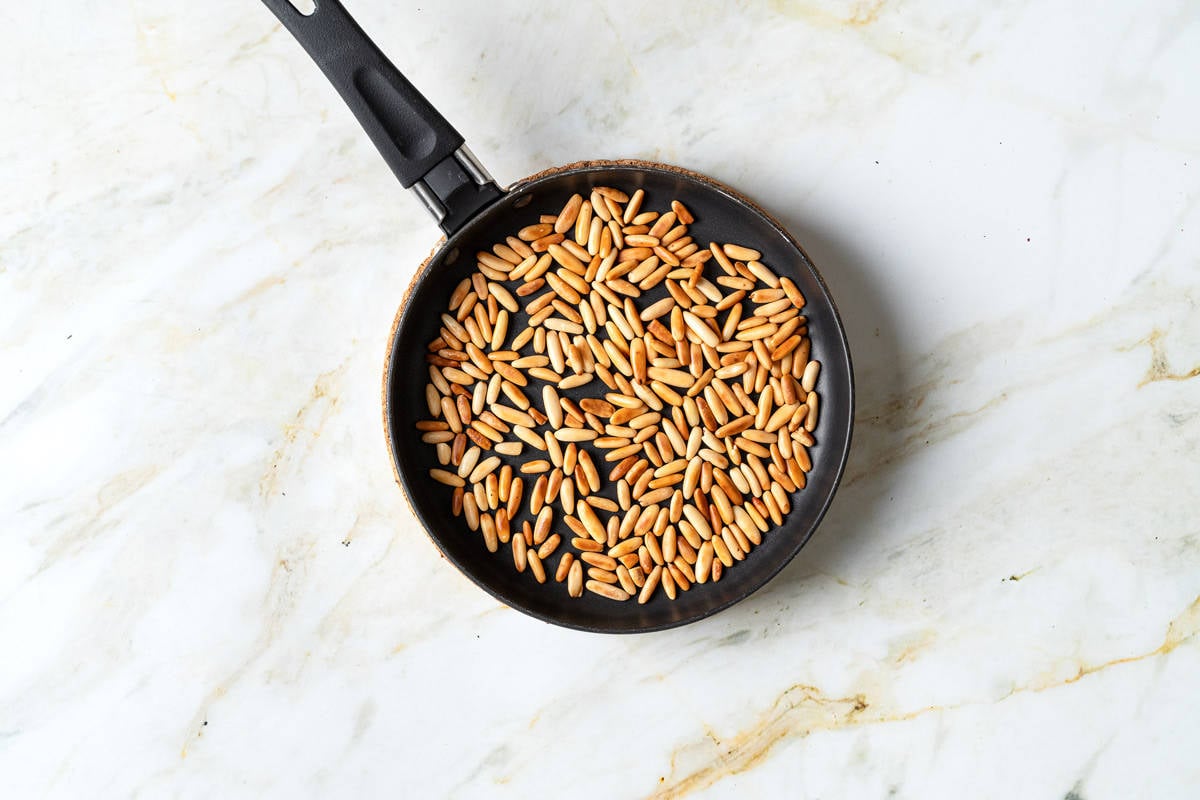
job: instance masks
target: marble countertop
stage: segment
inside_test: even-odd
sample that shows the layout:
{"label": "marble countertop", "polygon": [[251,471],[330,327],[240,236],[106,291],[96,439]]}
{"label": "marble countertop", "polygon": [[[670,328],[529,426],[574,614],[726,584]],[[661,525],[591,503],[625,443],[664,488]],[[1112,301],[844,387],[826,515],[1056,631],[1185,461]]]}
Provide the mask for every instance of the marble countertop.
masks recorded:
{"label": "marble countertop", "polygon": [[438,556],[395,486],[380,424],[379,381],[390,323],[406,285],[438,235],[416,198],[403,192],[307,56],[257,1],[19,4],[0,12],[0,487],[0,765],[5,797],[428,797],[1195,798],[1200,790],[1200,172],[1200,12],[1193,2],[1102,4],[903,2],[639,3],[351,2],[364,28],[461,131],[500,181],[587,157],[638,157],[686,165],[743,189],[786,223],[823,271],[846,321],[860,393],[854,445],[844,485],[817,536],[776,580],[733,609],[688,627],[634,638],[592,635],[551,627],[499,605]]}

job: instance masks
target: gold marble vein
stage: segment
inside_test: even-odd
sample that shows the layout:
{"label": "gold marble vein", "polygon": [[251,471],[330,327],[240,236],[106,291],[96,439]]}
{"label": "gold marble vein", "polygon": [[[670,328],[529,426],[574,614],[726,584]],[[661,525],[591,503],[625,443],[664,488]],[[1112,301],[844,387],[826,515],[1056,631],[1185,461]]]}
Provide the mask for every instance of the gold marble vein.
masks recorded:
{"label": "gold marble vein", "polygon": [[1162,381],[1185,381],[1200,375],[1200,364],[1183,373],[1176,373],[1172,371],[1163,342],[1164,332],[1155,327],[1150,334],[1137,342],[1134,346],[1147,345],[1151,350],[1151,362],[1147,370],[1146,374],[1138,384],[1138,389],[1150,383]]}
{"label": "gold marble vein", "polygon": [[[791,739],[803,738],[815,732],[880,723],[908,721],[927,714],[951,711],[977,703],[964,703],[948,706],[930,706],[909,711],[896,711],[875,707],[864,693],[838,698],[828,697],[815,687],[797,683],[786,689],[752,725],[728,739],[722,739],[709,729],[704,739],[676,748],[671,757],[671,770],[663,785],[647,796],[652,800],[674,800],[707,788],[729,776],[749,771],[764,763],[777,745]],[[1168,654],[1200,633],[1200,595],[1187,608],[1168,623],[1162,645],[1148,652],[1113,659],[1094,665],[1080,664],[1077,672],[1069,677],[1032,682],[1015,688],[990,703],[998,703],[1025,692],[1042,692],[1066,686],[1111,667],[1134,663]],[[675,776],[680,757],[696,750],[715,750],[704,765],[682,776]]]}

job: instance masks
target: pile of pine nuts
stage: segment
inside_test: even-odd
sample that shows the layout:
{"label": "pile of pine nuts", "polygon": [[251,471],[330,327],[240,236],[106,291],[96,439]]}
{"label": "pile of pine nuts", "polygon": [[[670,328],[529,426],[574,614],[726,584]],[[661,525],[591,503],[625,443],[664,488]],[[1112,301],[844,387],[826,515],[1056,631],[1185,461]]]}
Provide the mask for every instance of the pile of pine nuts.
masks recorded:
{"label": "pile of pine nuts", "polygon": [[[587,199],[576,193],[556,215],[546,215],[476,257],[478,269],[454,289],[437,338],[429,343],[428,419],[415,424],[424,442],[434,445],[440,467],[429,470],[433,480],[452,488],[452,509],[493,553],[508,546],[515,568],[542,583],[552,578],[577,598],[586,590],[609,600],[648,602],[659,587],[670,600],[695,585],[719,581],[725,569],[742,560],[790,510],[789,495],[805,486],[819,410],[816,385],[821,364],[810,357],[804,297],[793,282],[774,274],[755,249],[730,243],[701,246],[687,233],[694,216],[677,200],[663,213],[642,210],[645,194],[597,186]],[[703,273],[715,261],[715,283]]]}

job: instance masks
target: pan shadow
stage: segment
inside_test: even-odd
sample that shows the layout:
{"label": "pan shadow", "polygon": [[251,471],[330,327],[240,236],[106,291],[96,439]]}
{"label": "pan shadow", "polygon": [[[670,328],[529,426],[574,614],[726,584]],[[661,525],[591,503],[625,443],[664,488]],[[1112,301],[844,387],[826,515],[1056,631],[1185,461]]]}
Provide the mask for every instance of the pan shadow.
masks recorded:
{"label": "pan shadow", "polygon": [[721,616],[735,626],[767,608],[789,605],[820,575],[845,584],[839,575],[860,559],[862,554],[882,533],[890,497],[894,496],[905,473],[903,460],[898,454],[912,409],[904,401],[905,389],[896,319],[876,276],[881,269],[846,235],[798,214],[777,216],[800,243],[825,280],[836,303],[845,326],[854,368],[856,399],[855,422],[849,459],[839,490],[813,538],[784,570],[762,589]]}

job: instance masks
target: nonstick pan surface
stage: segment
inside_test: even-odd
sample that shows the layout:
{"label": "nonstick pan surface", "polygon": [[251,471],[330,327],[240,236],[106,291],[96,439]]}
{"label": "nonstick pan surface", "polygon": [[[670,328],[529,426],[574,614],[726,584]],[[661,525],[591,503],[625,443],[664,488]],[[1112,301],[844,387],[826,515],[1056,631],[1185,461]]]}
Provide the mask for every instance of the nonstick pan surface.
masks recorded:
{"label": "nonstick pan surface", "polygon": [[[514,608],[551,623],[594,632],[641,632],[673,627],[708,616],[748,596],[780,571],[810,538],[830,504],[849,454],[854,402],[850,356],[841,321],[823,281],[797,243],[767,214],[733,191],[701,175],[668,165],[629,161],[581,163],[541,173],[505,190],[498,187],[465,146],[461,136],[381,53],[337,0],[316,0],[315,12],[303,14],[288,0],[263,0],[317,63],[359,121],[401,184],[417,193],[449,238],[418,271],[395,319],[384,376],[383,413],[396,476],[431,539],[455,566],[496,598]],[[572,194],[588,195],[597,186],[610,186],[629,193],[645,189],[645,210],[667,210],[672,200],[680,200],[696,218],[688,230],[697,243],[735,242],[762,252],[762,261],[778,275],[791,278],[805,296],[810,356],[823,364],[817,388],[821,407],[806,487],[792,495],[790,513],[744,559],[725,571],[720,582],[695,585],[672,601],[660,590],[648,603],[616,602],[585,592],[582,598],[570,598],[563,583],[538,584],[529,571],[517,573],[509,547],[489,554],[480,535],[451,513],[451,490],[429,478],[429,469],[439,466],[434,446],[423,443],[415,423],[428,417],[424,388],[428,379],[427,346],[436,337],[453,288],[476,269],[475,255],[547,214],[557,213]],[[556,530],[564,542],[546,566],[550,574],[572,538],[556,508]],[[576,400],[603,395],[603,383],[596,382],[561,393]],[[585,443],[605,482],[612,465],[597,448]],[[637,299],[642,308],[667,294],[661,284]],[[524,327],[528,317],[521,311],[509,322],[512,335]],[[540,388],[531,384],[526,393],[540,407]],[[512,524],[515,531],[528,516],[527,503]],[[605,485],[599,494],[615,499],[615,487]]]}
{"label": "nonstick pan surface", "polygon": [[[506,604],[545,621],[589,631],[618,633],[656,630],[681,625],[718,612],[754,592],[783,568],[810,538],[827,509],[842,474],[850,443],[854,404],[851,361],[841,322],[824,282],[796,242],[769,216],[725,187],[699,175],[665,165],[642,162],[591,162],[563,167],[519,184],[450,239],[420,270],[395,322],[384,383],[384,412],[397,476],[418,518],[447,558],[480,586]],[[585,592],[582,598],[569,598],[564,584],[538,584],[529,571],[517,573],[508,546],[489,554],[479,533],[470,531],[462,518],[450,515],[450,489],[428,478],[429,470],[438,466],[432,446],[422,443],[415,422],[429,417],[423,392],[428,373],[426,344],[437,336],[442,312],[455,286],[475,270],[475,255],[546,213],[556,213],[574,192],[586,197],[595,186],[610,186],[631,193],[640,187],[646,191],[645,209],[666,209],[674,198],[684,203],[696,218],[688,231],[699,242],[737,241],[762,251],[764,261],[779,275],[791,278],[806,297],[813,358],[823,364],[818,387],[822,402],[807,487],[792,495],[792,509],[782,525],[763,535],[763,543],[725,572],[720,582],[694,586],[671,602],[660,590],[647,605],[614,602]],[[604,385],[594,382],[563,394],[576,400],[599,395]],[[636,301],[641,308],[667,294],[661,285]],[[588,447],[604,478],[612,465],[604,461],[604,451]],[[522,311],[510,324],[510,331],[521,330],[527,317]],[[562,553],[571,534],[561,523],[554,529],[563,535]],[[526,392],[540,408],[540,389]],[[615,499],[614,487],[604,486],[601,495]],[[527,504],[513,527],[529,517]],[[531,455],[504,460],[515,465]],[[551,573],[559,553],[546,565]]]}

